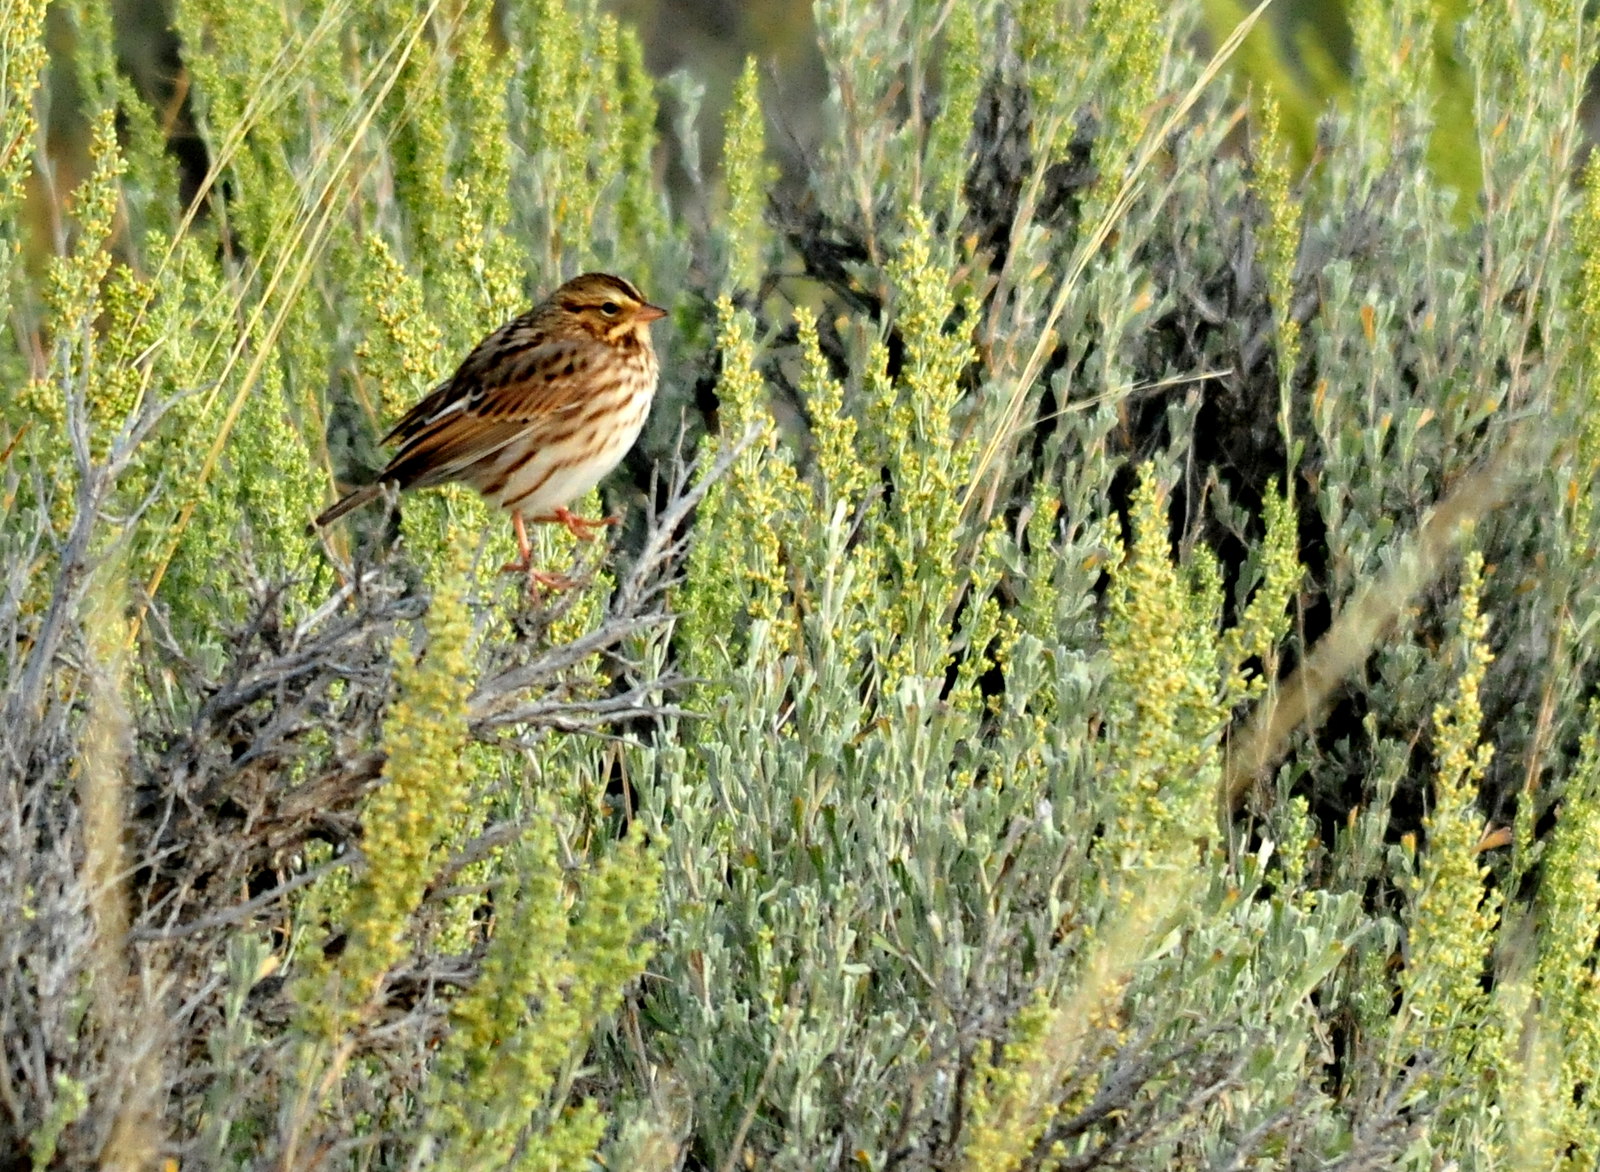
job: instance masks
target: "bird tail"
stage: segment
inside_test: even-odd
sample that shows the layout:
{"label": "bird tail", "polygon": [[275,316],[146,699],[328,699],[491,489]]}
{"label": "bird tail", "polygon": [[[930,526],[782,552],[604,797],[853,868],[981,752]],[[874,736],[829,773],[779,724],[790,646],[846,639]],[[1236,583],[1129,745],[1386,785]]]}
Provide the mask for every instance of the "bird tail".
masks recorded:
{"label": "bird tail", "polygon": [[345,495],[317,517],[312,523],[311,530],[324,527],[353,510],[380,496],[383,487],[381,483],[375,483],[357,489]]}

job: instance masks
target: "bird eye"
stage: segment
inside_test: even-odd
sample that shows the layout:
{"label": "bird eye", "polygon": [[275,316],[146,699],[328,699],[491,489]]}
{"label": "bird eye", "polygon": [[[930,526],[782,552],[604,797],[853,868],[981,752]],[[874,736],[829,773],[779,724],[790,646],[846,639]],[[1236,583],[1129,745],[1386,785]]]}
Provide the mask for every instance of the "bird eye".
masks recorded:
{"label": "bird eye", "polygon": [[600,307],[603,315],[610,317],[616,317],[620,312],[620,307],[614,301],[607,301]]}

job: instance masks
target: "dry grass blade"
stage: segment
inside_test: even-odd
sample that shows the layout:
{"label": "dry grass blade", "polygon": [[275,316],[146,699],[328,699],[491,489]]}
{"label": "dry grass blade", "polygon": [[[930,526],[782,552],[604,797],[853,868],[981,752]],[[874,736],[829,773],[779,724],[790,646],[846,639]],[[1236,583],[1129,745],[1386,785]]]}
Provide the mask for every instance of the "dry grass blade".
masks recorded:
{"label": "dry grass blade", "polygon": [[[1022,372],[1018,375],[994,433],[981,450],[962,504],[963,514],[969,510],[1016,432],[1026,400],[1055,342],[1054,330],[1088,266],[1127,211],[1142,186],[1145,173],[1156,154],[1176,130],[1273,2],[1262,0],[1225,38],[1192,86],[1180,98],[1158,130],[1148,135],[1112,201],[1091,233],[1079,245],[1067,273],[1058,288]],[[994,505],[997,483],[990,483],[978,524],[986,523]]]}
{"label": "dry grass blade", "polygon": [[1242,733],[1230,742],[1222,790],[1224,812],[1236,811],[1252,781],[1264,776],[1282,757],[1294,732],[1324,710],[1335,690],[1372,654],[1383,634],[1395,624],[1418,593],[1445,569],[1450,551],[1478,521],[1502,504],[1535,464],[1529,432],[1515,429],[1486,463],[1463,478],[1396,553],[1389,567],[1348,603],[1305,660],[1284,683],[1261,700]]}
{"label": "dry grass blade", "polygon": [[[275,354],[274,343],[291,315],[297,298],[309,282],[329,236],[336,213],[358,194],[361,185],[351,181],[357,170],[355,154],[443,2],[433,0],[410,26],[398,33],[385,60],[386,75],[348,132],[342,153],[302,217],[291,226],[291,239],[286,242],[260,296],[255,299],[247,328],[242,329],[220,372],[218,383],[223,384],[256,339],[255,351],[212,441],[198,475],[201,484],[209,481],[247,398],[255,388],[262,371]],[[145,593],[155,596],[198,503],[188,503],[170,529],[170,536],[150,576]],[[277,307],[263,330],[260,326],[269,306]],[[132,628],[136,635],[142,616],[142,610]],[[281,298],[273,296],[284,286]]]}

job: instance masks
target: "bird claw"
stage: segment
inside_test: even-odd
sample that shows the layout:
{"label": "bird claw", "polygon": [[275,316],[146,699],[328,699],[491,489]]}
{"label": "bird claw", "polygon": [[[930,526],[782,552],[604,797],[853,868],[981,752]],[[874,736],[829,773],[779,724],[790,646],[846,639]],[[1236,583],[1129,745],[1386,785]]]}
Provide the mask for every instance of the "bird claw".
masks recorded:
{"label": "bird claw", "polygon": [[620,517],[614,514],[595,519],[580,517],[563,507],[557,509],[549,515],[536,518],[540,522],[562,524],[574,538],[581,541],[589,541],[594,539],[599,529],[619,524]]}
{"label": "bird claw", "polygon": [[540,586],[554,593],[559,593],[576,587],[578,581],[570,575],[530,569],[528,574],[530,593],[536,594]]}
{"label": "bird claw", "polygon": [[552,593],[559,593],[573,588],[577,583],[571,576],[538,569],[525,560],[515,560],[506,563],[500,567],[500,573],[516,573],[526,575],[530,599],[537,601],[542,597],[541,588]]}

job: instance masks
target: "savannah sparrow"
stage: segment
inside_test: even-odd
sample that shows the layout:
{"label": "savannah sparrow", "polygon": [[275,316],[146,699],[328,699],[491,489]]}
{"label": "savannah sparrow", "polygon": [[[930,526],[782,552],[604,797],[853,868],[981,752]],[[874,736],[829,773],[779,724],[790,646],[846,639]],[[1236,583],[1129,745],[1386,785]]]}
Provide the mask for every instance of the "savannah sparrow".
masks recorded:
{"label": "savannah sparrow", "polygon": [[382,441],[400,446],[374,483],[345,495],[314,521],[322,527],[378,496],[389,483],[405,490],[461,481],[510,513],[521,558],[503,569],[527,574],[531,591],[541,584],[560,588],[566,579],[534,569],[525,521],[561,523],[579,539],[591,539],[598,527],[616,523],[616,516],[593,520],[573,515],[566,506],[586,493],[620,462],[640,433],[657,385],[658,367],[648,326],[665,315],[625,279],[593,272],[565,282],[548,299],[486,336],[453,374],[402,417]]}

